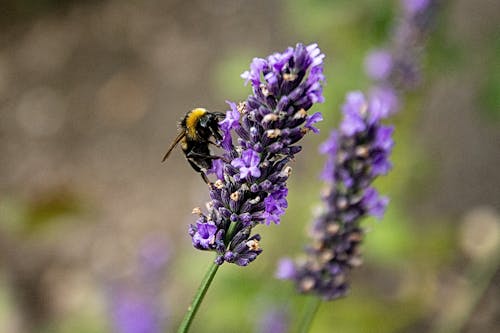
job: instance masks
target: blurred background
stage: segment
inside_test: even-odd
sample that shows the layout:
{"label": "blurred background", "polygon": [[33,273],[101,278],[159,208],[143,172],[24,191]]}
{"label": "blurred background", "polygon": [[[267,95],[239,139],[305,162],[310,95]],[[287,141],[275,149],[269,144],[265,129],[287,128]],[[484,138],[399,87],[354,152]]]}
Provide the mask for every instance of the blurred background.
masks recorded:
{"label": "blurred background", "polygon": [[[379,0],[156,1],[2,0],[0,7],[0,329],[1,333],[74,332],[153,333],[175,331],[213,256],[193,249],[186,229],[194,220],[190,210],[208,201],[207,187],[191,169],[178,149],[163,165],[160,160],[177,131],[177,122],[190,109],[199,105],[217,111],[227,110],[226,100],[240,101],[251,92],[239,75],[248,68],[252,57],[263,57],[297,43],[317,42],[325,54],[326,102],[314,108],[324,114],[320,135],[306,137],[303,151],[292,165],[288,210],[280,226],[258,227],[265,253],[245,268],[225,264],[219,271],[193,325],[192,332],[262,332],[270,314],[292,327],[306,300],[289,283],[273,279],[276,262],[283,256],[297,257],[307,242],[307,226],[320,199],[322,159],[316,149],[339,120],[339,110],[347,90],[365,90],[371,85],[362,68],[366,53],[388,43],[401,10],[399,1]],[[322,305],[310,332],[492,332],[500,330],[500,111],[500,2],[495,0],[443,1],[423,56],[423,84],[406,96],[399,113],[389,121],[396,125],[396,144],[393,158],[394,170],[378,183],[381,192],[392,198],[388,211],[382,222],[365,220],[364,266],[353,271],[349,297]]]}

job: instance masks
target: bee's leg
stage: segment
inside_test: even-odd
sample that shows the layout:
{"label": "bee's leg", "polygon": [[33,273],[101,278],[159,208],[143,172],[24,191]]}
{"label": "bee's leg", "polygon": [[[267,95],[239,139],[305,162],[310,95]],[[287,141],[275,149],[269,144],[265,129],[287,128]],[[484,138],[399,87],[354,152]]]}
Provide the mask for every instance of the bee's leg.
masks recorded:
{"label": "bee's leg", "polygon": [[213,145],[217,147],[221,147],[219,146],[221,145],[214,142],[209,140],[208,143]]}
{"label": "bee's leg", "polygon": [[190,158],[192,157],[196,158],[200,158],[212,160],[220,159],[226,163],[230,163],[230,161],[224,157],[223,156],[213,155],[206,155],[193,152],[190,152],[186,154],[186,157]]}
{"label": "bee's leg", "polygon": [[196,172],[200,173],[201,176],[205,183],[210,186],[211,188],[212,184],[202,169],[196,164],[188,158],[187,160],[191,166]]}
{"label": "bee's leg", "polygon": [[222,158],[221,156],[213,155],[207,155],[194,152],[190,151],[190,152],[186,154],[186,157],[191,158],[199,158],[213,160],[217,159],[221,159]]}
{"label": "bee's leg", "polygon": [[200,174],[205,183],[210,187],[208,188],[212,188],[212,184],[206,175],[202,170],[200,173]]}

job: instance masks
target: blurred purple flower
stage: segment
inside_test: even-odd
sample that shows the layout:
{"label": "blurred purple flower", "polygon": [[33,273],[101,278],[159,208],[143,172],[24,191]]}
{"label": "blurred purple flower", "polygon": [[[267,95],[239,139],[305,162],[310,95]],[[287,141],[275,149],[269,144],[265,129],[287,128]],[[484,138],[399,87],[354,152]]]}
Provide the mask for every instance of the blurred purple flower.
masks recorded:
{"label": "blurred purple flower", "polygon": [[159,333],[164,331],[161,323],[161,319],[159,315],[157,305],[153,303],[149,297],[134,292],[120,290],[114,293],[112,303],[112,318],[114,330],[117,333]]}
{"label": "blurred purple flower", "polygon": [[365,60],[365,70],[368,76],[374,80],[384,80],[388,78],[391,72],[393,63],[392,56],[390,52],[386,50],[375,50],[370,52],[367,56]]}
{"label": "blurred purple flower", "polygon": [[391,114],[397,110],[397,98],[396,91],[400,94],[417,87],[421,81],[421,62],[422,54],[428,34],[432,26],[438,5],[439,0],[401,0],[403,9],[399,19],[391,40],[387,48],[370,52],[365,59],[365,70],[368,76],[379,86],[389,89],[393,92],[391,99],[390,109]]}
{"label": "blurred purple flower", "polygon": [[343,114],[344,118],[340,126],[342,134],[349,136],[353,135],[356,133],[364,131],[366,127],[366,124],[364,120],[368,106],[364,96],[360,91],[355,91],[347,94],[346,102],[342,107]]}
{"label": "blurred purple flower", "polygon": [[380,103],[383,104],[383,108],[387,110],[388,114],[391,115],[398,111],[399,105],[398,97],[394,89],[389,86],[374,86],[370,91],[370,98],[373,100],[379,100]]}
{"label": "blurred purple flower", "polygon": [[288,331],[290,319],[288,315],[287,311],[282,309],[272,308],[266,310],[263,316],[259,321],[257,333],[285,333]]}
{"label": "blurred purple flower", "polygon": [[296,273],[296,269],[293,260],[289,258],[284,258],[279,261],[277,270],[275,274],[275,277],[279,279],[291,279],[295,277]]}
{"label": "blurred purple flower", "polygon": [[373,188],[368,188],[365,193],[362,200],[362,205],[367,213],[379,219],[382,219],[387,205],[388,205],[389,199],[386,197],[380,197],[377,191]]}
{"label": "blurred purple flower", "polygon": [[141,245],[138,254],[138,260],[131,275],[115,280],[107,281],[107,288],[113,331],[117,333],[159,333],[164,331],[166,327],[166,310],[162,303],[161,296],[163,282],[166,269],[170,255],[166,242],[156,237],[148,237]]}
{"label": "blurred purple flower", "polygon": [[337,152],[338,146],[338,132],[332,131],[328,139],[320,145],[319,152],[326,156],[327,160],[326,161],[321,174],[321,178],[323,181],[332,183],[334,182],[335,166],[335,160]]}
{"label": "blurred purple flower", "polygon": [[421,12],[427,8],[431,2],[431,0],[403,0],[403,6],[406,12],[411,15],[414,15],[420,12]]}
{"label": "blurred purple flower", "polygon": [[306,249],[307,258],[304,262],[293,265],[289,259],[285,259],[280,262],[276,276],[280,278],[293,280],[298,290],[304,293],[315,293],[327,301],[345,295],[348,290],[348,274],[352,268],[362,264],[359,247],[364,234],[359,224],[363,218],[370,215],[381,219],[389,200],[380,196],[370,183],[379,175],[384,174],[392,167],[388,159],[393,145],[392,137],[393,127],[381,125],[380,121],[389,115],[385,104],[373,98],[367,100],[361,92],[352,92],[347,94],[346,101],[342,108],[344,117],[340,125],[340,131],[334,131],[321,147],[321,151],[328,156],[323,174],[327,187],[323,199],[324,203],[323,208],[314,221],[311,233],[313,244]]}

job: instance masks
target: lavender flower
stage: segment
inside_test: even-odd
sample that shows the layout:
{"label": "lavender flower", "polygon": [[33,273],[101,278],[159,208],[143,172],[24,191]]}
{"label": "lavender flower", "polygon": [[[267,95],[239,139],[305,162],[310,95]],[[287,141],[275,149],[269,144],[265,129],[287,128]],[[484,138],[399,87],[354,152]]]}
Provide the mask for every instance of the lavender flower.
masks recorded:
{"label": "lavender flower", "polygon": [[369,214],[381,219],[389,200],[381,195],[370,185],[376,177],[387,173],[391,167],[388,157],[393,145],[392,137],[393,128],[379,123],[382,119],[388,116],[387,104],[376,98],[366,99],[362,92],[353,92],[348,94],[342,109],[344,117],[339,131],[333,131],[329,138],[321,147],[321,151],[328,156],[322,177],[326,180],[327,188],[323,198],[324,206],[314,221],[311,234],[314,243],[306,249],[306,260],[295,265],[290,259],[281,260],[276,276],[280,278],[294,280],[299,291],[305,293],[315,293],[327,301],[345,295],[348,290],[348,275],[351,269],[361,264],[361,256],[359,245],[363,238],[363,231],[360,225],[361,220]]}
{"label": "lavender flower", "polygon": [[283,309],[273,308],[269,308],[271,309],[266,309],[264,316],[260,320],[258,324],[258,330],[255,332],[262,333],[285,333],[288,331],[290,318],[287,311]]}
{"label": "lavender flower", "polygon": [[112,303],[113,312],[112,313],[112,320],[114,324],[114,331],[118,333],[159,333],[163,331],[161,318],[158,313],[157,306],[151,299],[139,293],[135,293],[125,290],[118,290],[114,292]]}
{"label": "lavender flower", "polygon": [[114,332],[119,333],[159,333],[164,331],[165,327],[165,309],[162,303],[161,294],[163,279],[165,274],[165,270],[169,257],[169,252],[162,240],[150,238],[140,248],[138,261],[133,274],[119,280],[108,281],[108,289],[110,305],[110,312]]}
{"label": "lavender flower", "polygon": [[401,0],[403,9],[397,25],[394,30],[393,37],[386,49],[378,49],[369,53],[365,60],[365,70],[367,74],[376,84],[374,90],[380,93],[389,94],[393,96],[394,100],[390,113],[396,112],[398,106],[397,97],[397,92],[401,93],[415,88],[421,83],[421,64],[422,53],[425,43],[433,22],[439,2],[439,0]]}
{"label": "lavender flower", "polygon": [[[194,247],[201,250],[213,251],[217,253],[216,263],[230,262],[242,266],[249,265],[262,251],[259,245],[260,235],[251,235],[252,228],[261,223],[278,223],[287,206],[287,191],[286,182],[292,169],[286,164],[302,149],[297,143],[308,131],[319,132],[313,125],[322,119],[320,112],[310,115],[306,112],[315,104],[323,101],[322,90],[323,75],[322,68],[324,56],[315,43],[306,47],[298,43],[295,48],[289,48],[282,53],[275,53],[265,59],[254,58],[250,66],[250,70],[243,73],[242,78],[251,85],[253,92],[246,101],[238,104],[228,102],[230,109],[220,124],[223,135],[221,145],[224,151],[223,158],[215,162],[211,171],[217,179],[210,188],[210,200],[207,214],[198,209],[193,210],[199,217],[195,224],[190,225],[189,231]],[[235,143],[231,137],[234,132],[238,138]]]}
{"label": "lavender flower", "polygon": [[403,0],[403,6],[406,12],[410,15],[415,15],[425,10],[428,8],[432,0]]}

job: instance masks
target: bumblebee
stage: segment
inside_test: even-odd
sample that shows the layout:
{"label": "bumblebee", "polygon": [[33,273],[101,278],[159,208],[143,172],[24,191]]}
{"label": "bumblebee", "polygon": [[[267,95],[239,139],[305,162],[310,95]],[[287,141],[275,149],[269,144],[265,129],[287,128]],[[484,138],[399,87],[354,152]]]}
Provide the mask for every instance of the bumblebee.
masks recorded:
{"label": "bumblebee", "polygon": [[224,117],[224,113],[214,112],[210,112],[203,108],[195,108],[187,113],[180,123],[181,132],[177,136],[168,149],[162,160],[164,162],[179,142],[187,160],[191,166],[195,171],[200,173],[204,181],[208,184],[211,184],[205,173],[208,169],[212,168],[212,161],[220,156],[215,156],[210,154],[209,144],[218,145],[210,140],[213,136],[218,143],[223,139],[219,128],[218,122]]}

